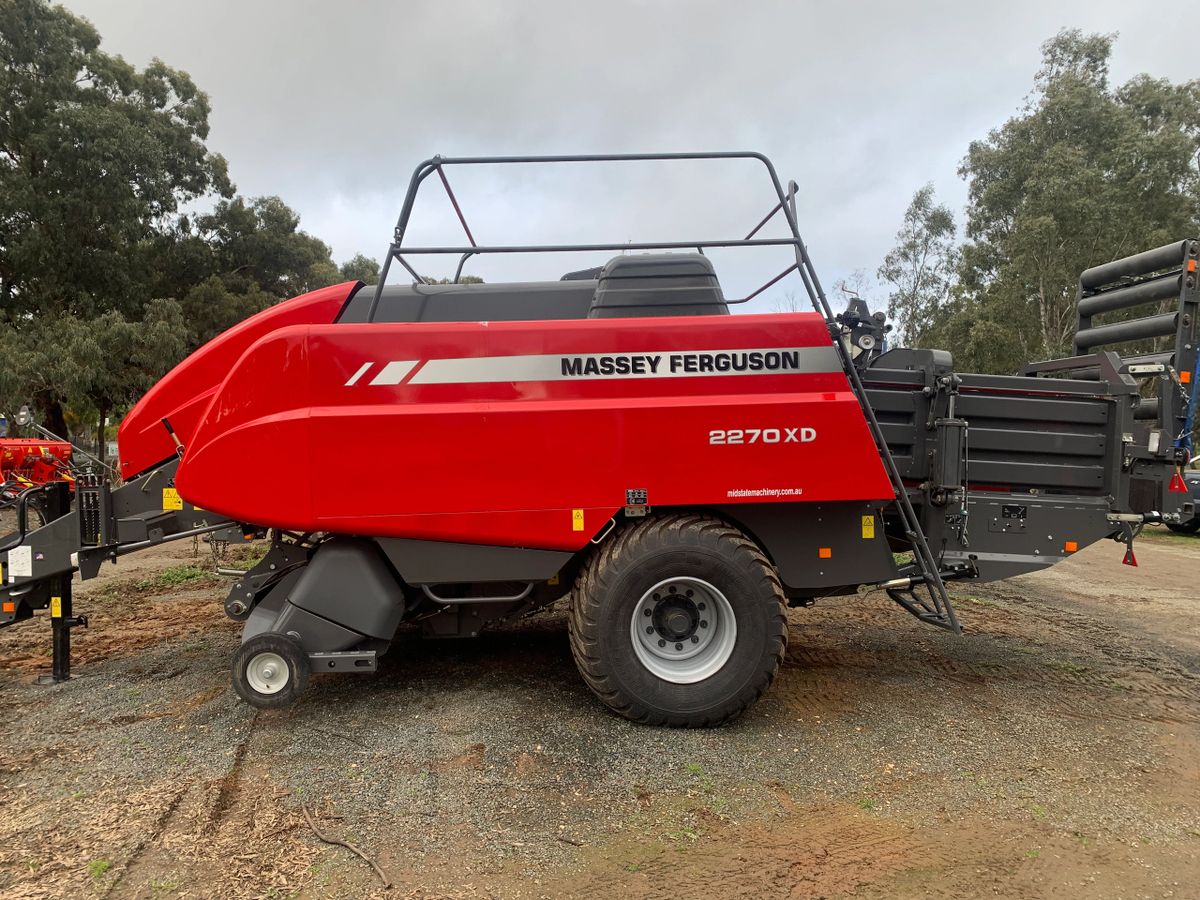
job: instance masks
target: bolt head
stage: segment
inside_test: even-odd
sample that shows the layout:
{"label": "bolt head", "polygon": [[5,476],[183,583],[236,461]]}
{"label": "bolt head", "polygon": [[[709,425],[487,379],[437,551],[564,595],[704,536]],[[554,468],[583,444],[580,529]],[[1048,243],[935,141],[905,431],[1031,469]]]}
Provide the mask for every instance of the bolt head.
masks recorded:
{"label": "bolt head", "polygon": [[694,635],[690,639],[693,644],[700,642],[698,636]]}
{"label": "bolt head", "polygon": [[646,633],[649,634],[653,634],[655,629],[651,626],[647,626],[646,629]]}
{"label": "bolt head", "polygon": [[700,602],[697,606],[698,610],[703,611],[706,609],[706,605],[704,602]]}
{"label": "bolt head", "polygon": [[680,651],[684,648],[683,647],[682,643],[676,643],[675,645],[675,649],[676,651]]}
{"label": "bolt head", "polygon": [[648,617],[652,615],[652,611],[648,608],[644,610],[644,615]]}
{"label": "bolt head", "polygon": [[665,647],[666,643],[666,641],[662,639],[658,640],[658,645],[660,648]]}
{"label": "bolt head", "polygon": [[701,628],[707,628],[708,624],[707,620],[700,620],[699,624]]}

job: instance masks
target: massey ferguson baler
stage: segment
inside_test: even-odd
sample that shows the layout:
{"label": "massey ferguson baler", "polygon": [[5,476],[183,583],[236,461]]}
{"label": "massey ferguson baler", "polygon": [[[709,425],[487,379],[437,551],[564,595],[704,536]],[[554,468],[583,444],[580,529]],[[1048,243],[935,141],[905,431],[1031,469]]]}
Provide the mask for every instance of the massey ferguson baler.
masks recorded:
{"label": "massey ferguson baler", "polygon": [[[1080,280],[1078,356],[1031,365],[1018,377],[962,374],[946,351],[886,348],[884,319],[857,302],[834,317],[797,228],[794,183],[785,190],[767,158],[750,153],[590,157],[431,158],[415,170],[378,285],[341,284],[281,303],[219,336],[176,367],[127,415],[118,434],[124,486],[81,478],[72,509],[67,491],[41,487],[50,522],[1,539],[3,624],[51,609],[57,678],[69,675],[69,645],[73,573],[92,578],[103,562],[146,546],[219,529],[270,530],[272,545],[260,563],[238,577],[225,603],[226,614],[246,624],[232,671],[236,692],[258,707],[294,701],[312,672],[371,672],[403,624],[432,637],[474,636],[488,624],[568,601],[570,643],[581,674],[606,705],[637,722],[687,726],[719,725],[748,708],[774,679],[788,639],[785,606],[810,606],[817,598],[879,588],[924,622],[959,632],[945,581],[999,579],[1049,566],[1105,537],[1122,541],[1132,563],[1134,537],[1147,522],[1185,522],[1194,514],[1178,469],[1189,460],[1196,377],[1197,243],[1185,241],[1089,270]],[[446,175],[456,165],[744,158],[764,165],[777,202],[770,214],[742,240],[519,246],[476,244]],[[479,253],[623,251],[600,266],[543,283],[427,284],[409,260],[448,253],[462,264]],[[747,298],[725,297],[706,248],[783,246],[795,262]],[[412,247],[404,241],[419,187],[436,173],[467,235],[465,246]],[[814,304],[813,313],[730,316],[731,308],[797,272]],[[364,474],[328,490],[330,440],[360,450]],[[775,214],[787,221],[784,238],[756,237]],[[393,261],[413,275],[412,285],[386,284]],[[1154,342],[1134,356],[1113,351],[1137,341]],[[1129,318],[1144,303],[1155,315]]]}

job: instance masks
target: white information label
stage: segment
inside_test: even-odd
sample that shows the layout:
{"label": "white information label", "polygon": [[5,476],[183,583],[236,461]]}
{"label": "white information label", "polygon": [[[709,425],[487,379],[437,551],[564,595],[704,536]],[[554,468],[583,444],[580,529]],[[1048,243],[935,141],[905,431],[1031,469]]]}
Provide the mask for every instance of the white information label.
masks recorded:
{"label": "white information label", "polygon": [[8,567],[9,581],[13,582],[18,577],[33,577],[33,559],[31,546],[25,545],[16,548],[8,552]]}

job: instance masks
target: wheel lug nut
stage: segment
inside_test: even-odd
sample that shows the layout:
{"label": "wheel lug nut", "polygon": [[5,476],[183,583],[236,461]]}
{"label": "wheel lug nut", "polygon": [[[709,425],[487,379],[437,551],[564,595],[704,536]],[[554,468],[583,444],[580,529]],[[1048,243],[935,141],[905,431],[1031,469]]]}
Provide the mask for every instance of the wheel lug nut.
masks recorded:
{"label": "wheel lug nut", "polygon": [[701,628],[707,628],[708,624],[707,620],[701,620],[699,624]]}
{"label": "wheel lug nut", "polygon": [[649,634],[653,634],[655,629],[651,626],[647,626],[646,629],[646,633]]}
{"label": "wheel lug nut", "polygon": [[662,639],[658,640],[658,645],[660,648],[665,647],[666,643],[666,641]]}
{"label": "wheel lug nut", "polygon": [[676,643],[675,645],[675,649],[676,651],[680,651],[684,648],[683,647],[682,643]]}
{"label": "wheel lug nut", "polygon": [[661,599],[661,595],[659,593],[655,593],[654,595],[653,593],[653,600],[658,601]]}
{"label": "wheel lug nut", "polygon": [[673,585],[669,587],[669,593],[673,594],[677,592],[677,588]]}
{"label": "wheel lug nut", "polygon": [[691,638],[691,642],[694,644],[699,642],[699,640],[698,636],[693,635]]}
{"label": "wheel lug nut", "polygon": [[700,603],[699,603],[697,607],[700,611],[704,611],[706,608],[706,604],[702,602]]}
{"label": "wheel lug nut", "polygon": [[646,616],[650,616],[652,615],[652,611],[648,608],[644,610],[644,615]]}
{"label": "wheel lug nut", "polygon": [[690,589],[685,592],[687,597],[691,598],[694,594],[694,591]]}

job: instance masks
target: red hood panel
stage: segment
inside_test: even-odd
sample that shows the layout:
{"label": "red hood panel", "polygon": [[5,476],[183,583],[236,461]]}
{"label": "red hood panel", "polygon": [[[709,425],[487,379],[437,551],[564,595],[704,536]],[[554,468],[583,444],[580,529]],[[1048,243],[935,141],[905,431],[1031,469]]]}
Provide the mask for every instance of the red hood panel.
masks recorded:
{"label": "red hood panel", "polygon": [[118,434],[121,477],[128,479],[171,457],[175,451],[174,444],[161,421],[167,417],[181,442],[188,444],[218,389],[244,352],[260,338],[280,328],[295,325],[332,323],[358,282],[346,282],[296,297],[275,305],[247,319],[217,336],[183,360],[142,397],[121,422]]}
{"label": "red hood panel", "polygon": [[176,484],[185,500],[242,521],[287,529],[564,549],[583,547],[628,500],[629,491],[647,491],[650,506],[678,507],[744,503],[889,499],[892,490],[822,318],[803,313],[781,315],[518,322],[306,325],[276,330],[247,350],[208,407],[180,465]]}

